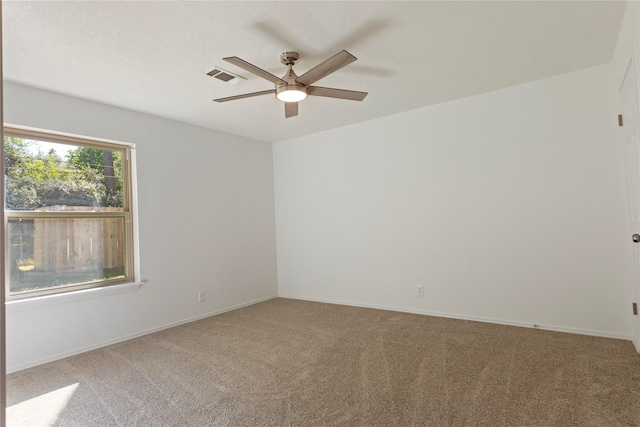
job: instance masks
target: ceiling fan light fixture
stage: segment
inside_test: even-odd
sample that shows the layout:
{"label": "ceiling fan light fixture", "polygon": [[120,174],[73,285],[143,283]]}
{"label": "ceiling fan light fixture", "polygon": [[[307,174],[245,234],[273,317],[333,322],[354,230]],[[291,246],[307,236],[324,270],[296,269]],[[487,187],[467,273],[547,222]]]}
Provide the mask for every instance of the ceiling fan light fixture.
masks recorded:
{"label": "ceiling fan light fixture", "polygon": [[285,102],[298,102],[303,100],[307,98],[307,92],[305,87],[301,85],[284,85],[276,88],[276,96],[278,100]]}
{"label": "ceiling fan light fixture", "polygon": [[345,50],[340,52],[309,70],[299,77],[293,72],[293,66],[299,58],[299,54],[295,52],[283,52],[280,57],[282,64],[289,67],[288,72],[280,78],[238,57],[228,57],[222,59],[230,63],[270,82],[276,85],[274,89],[216,99],[212,101],[219,102],[224,102],[275,93],[277,99],[285,103],[285,118],[290,118],[298,115],[298,103],[306,99],[308,95],[350,100],[361,101],[367,96],[367,92],[312,86],[313,83],[340,69],[358,59]]}

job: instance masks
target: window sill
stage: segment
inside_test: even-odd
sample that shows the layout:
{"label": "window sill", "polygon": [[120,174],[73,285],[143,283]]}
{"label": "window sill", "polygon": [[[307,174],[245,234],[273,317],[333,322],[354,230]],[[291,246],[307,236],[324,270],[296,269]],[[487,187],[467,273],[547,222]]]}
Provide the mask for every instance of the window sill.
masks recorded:
{"label": "window sill", "polygon": [[128,292],[137,291],[142,285],[141,281],[140,282],[128,283],[88,289],[58,294],[44,296],[5,302],[6,313],[26,310],[75,301],[116,294]]}

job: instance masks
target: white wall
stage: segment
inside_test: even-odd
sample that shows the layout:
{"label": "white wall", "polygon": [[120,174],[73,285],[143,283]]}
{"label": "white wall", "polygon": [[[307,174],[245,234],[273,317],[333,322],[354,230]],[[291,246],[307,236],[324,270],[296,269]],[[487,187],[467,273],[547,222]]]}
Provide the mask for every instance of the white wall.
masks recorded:
{"label": "white wall", "polygon": [[[624,274],[620,188],[616,130],[616,96],[610,64],[275,144],[274,164],[279,296],[345,303],[500,322],[624,338],[630,338],[629,293]],[[426,297],[416,297],[416,286],[424,285]]]}
{"label": "white wall", "polygon": [[[271,145],[151,116],[10,83],[4,83],[5,122],[9,123],[132,143],[136,144],[137,160],[141,275],[149,282],[137,291],[30,309],[7,312],[7,370],[12,371],[223,310],[275,296],[277,291],[272,155]],[[198,304],[197,291],[207,291],[207,302]]]}

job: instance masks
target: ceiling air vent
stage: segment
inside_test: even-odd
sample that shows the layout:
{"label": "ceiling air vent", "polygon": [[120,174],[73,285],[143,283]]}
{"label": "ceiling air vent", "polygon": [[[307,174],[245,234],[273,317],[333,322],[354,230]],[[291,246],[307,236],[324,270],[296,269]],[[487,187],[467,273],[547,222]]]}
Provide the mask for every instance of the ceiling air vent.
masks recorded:
{"label": "ceiling air vent", "polygon": [[227,71],[222,69],[217,66],[206,73],[208,75],[227,83],[232,84],[237,84],[245,80],[245,78]]}

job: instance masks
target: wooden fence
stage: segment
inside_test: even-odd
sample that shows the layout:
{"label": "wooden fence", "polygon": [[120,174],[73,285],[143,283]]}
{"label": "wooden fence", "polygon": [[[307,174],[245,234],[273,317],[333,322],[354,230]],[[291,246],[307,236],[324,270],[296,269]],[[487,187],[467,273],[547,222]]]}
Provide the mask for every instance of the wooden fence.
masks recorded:
{"label": "wooden fence", "polygon": [[[41,271],[73,272],[101,270],[125,266],[125,230],[124,217],[116,218],[76,218],[34,219],[34,270]],[[67,206],[64,211],[86,211],[87,207],[72,207]],[[121,211],[121,208],[100,208],[101,212]]]}

